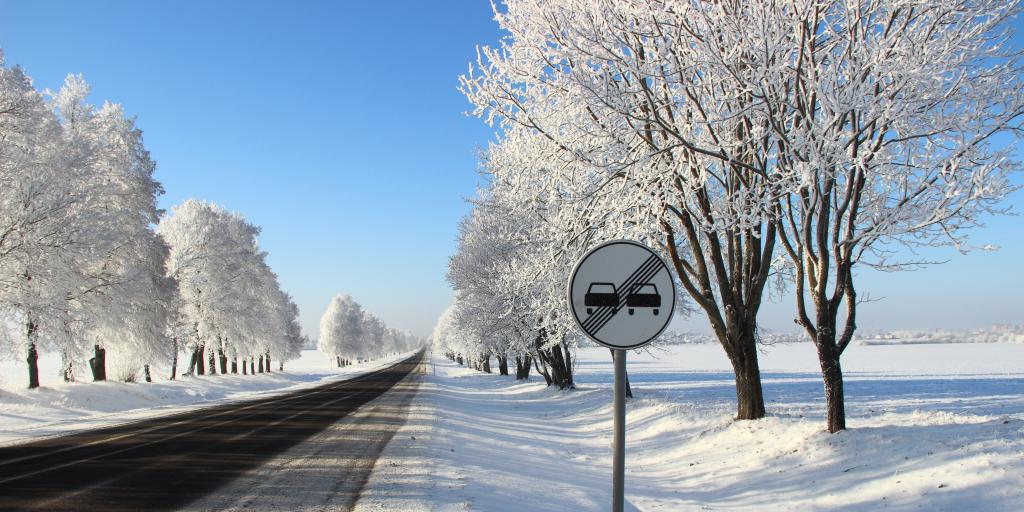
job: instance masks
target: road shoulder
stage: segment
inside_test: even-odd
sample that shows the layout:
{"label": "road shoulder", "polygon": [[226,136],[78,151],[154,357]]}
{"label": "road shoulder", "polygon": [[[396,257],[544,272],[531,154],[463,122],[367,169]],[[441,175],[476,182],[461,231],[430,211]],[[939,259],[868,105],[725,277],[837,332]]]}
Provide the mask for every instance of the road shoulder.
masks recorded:
{"label": "road shoulder", "polygon": [[302,443],[284,452],[221,488],[184,508],[190,511],[245,511],[249,512],[291,510],[345,511],[351,510],[381,453],[405,423],[407,414],[420,385],[421,373],[414,370],[390,390]]}

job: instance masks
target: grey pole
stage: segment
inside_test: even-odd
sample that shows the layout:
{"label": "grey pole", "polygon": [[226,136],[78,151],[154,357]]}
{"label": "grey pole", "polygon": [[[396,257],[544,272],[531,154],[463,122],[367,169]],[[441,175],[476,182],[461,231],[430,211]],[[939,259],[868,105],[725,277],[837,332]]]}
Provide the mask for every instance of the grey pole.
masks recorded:
{"label": "grey pole", "polygon": [[625,451],[625,394],[626,350],[614,350],[614,404],[613,435],[614,439],[613,454],[613,499],[612,508],[613,512],[624,512],[624,473]]}

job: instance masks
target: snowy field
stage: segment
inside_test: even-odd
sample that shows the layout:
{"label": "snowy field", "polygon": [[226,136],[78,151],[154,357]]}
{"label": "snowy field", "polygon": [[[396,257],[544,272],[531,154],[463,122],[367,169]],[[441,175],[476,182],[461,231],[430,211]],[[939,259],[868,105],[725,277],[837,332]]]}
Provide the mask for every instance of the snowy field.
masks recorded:
{"label": "snowy field", "polygon": [[[684,345],[650,353],[630,353],[628,365],[636,398],[628,403],[626,510],[656,511],[707,510],[868,510],[1020,511],[1024,502],[1024,344],[852,346],[844,357],[849,430],[832,436],[824,431],[822,390],[812,345],[806,343],[768,346],[761,355],[768,419],[734,423],[733,385],[727,359],[716,345]],[[537,376],[517,385],[512,378],[478,373],[435,356],[408,421],[381,458],[356,510],[442,510],[523,511],[608,510],[610,505],[611,407],[612,364],[607,350],[595,348],[580,351],[576,391],[568,393],[546,388]]]}
{"label": "snowy field", "polygon": [[25,365],[11,360],[0,363],[0,445],[7,445],[70,432],[138,420],[148,417],[175,413],[196,405],[212,405],[234,400],[253,399],[315,386],[334,380],[345,379],[389,364],[410,354],[405,354],[338,369],[326,356],[315,350],[304,350],[299,359],[285,363],[285,371],[277,371],[278,362],[273,362],[274,371],[254,376],[224,375],[180,377],[175,381],[166,381],[168,370],[153,371],[154,382],[127,383],[115,381],[64,383],[59,373],[59,357],[54,354],[43,354],[40,360],[41,387],[33,391],[26,388],[27,379]]}

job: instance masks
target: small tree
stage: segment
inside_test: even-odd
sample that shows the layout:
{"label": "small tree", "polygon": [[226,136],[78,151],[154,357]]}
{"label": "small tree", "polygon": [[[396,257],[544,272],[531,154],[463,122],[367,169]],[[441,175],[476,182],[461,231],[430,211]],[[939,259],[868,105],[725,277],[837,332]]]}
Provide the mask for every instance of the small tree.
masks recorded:
{"label": "small tree", "polygon": [[363,312],[361,306],[348,295],[337,295],[332,300],[321,318],[318,345],[318,350],[337,360],[338,366],[343,366],[344,362],[358,356],[363,334]]}

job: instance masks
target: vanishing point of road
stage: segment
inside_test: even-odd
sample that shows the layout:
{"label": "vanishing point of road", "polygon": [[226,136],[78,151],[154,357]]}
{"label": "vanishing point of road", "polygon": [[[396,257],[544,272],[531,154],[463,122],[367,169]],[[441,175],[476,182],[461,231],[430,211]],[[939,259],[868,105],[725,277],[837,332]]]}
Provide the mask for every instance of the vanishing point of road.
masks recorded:
{"label": "vanishing point of road", "polygon": [[189,510],[348,510],[354,505],[378,455],[404,421],[408,406],[417,389],[424,356],[423,351],[394,365],[349,379],[274,397],[201,408],[182,413],[18,445],[0,448],[0,510],[90,511]]}

